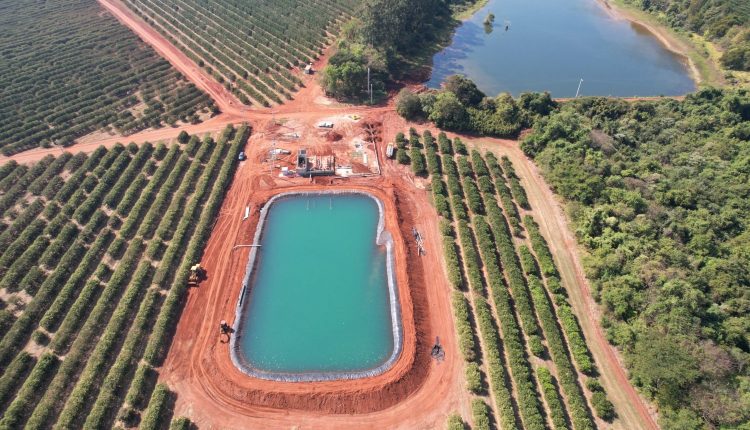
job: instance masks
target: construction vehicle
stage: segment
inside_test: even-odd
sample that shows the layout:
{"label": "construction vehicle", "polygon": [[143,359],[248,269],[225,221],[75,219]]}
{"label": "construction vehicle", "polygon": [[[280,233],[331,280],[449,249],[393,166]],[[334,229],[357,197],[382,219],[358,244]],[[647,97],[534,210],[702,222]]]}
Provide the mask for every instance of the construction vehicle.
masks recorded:
{"label": "construction vehicle", "polygon": [[445,356],[445,351],[440,343],[440,341],[439,337],[436,337],[436,340],[434,345],[431,350],[431,357],[437,361],[440,362],[444,360]]}
{"label": "construction vehicle", "polygon": [[190,273],[188,281],[188,285],[198,285],[201,281],[205,279],[206,275],[205,269],[201,267],[200,263],[193,265],[190,269]]}
{"label": "construction vehicle", "polygon": [[388,158],[392,158],[395,153],[395,149],[393,144],[391,143],[389,143],[386,148],[386,155]]}
{"label": "construction vehicle", "polygon": [[[226,343],[227,342],[229,342],[231,338],[231,334],[232,334],[234,330],[228,324],[225,320],[221,320],[220,325],[220,339],[222,335],[227,337]],[[221,340],[219,340],[223,343],[225,342]]]}

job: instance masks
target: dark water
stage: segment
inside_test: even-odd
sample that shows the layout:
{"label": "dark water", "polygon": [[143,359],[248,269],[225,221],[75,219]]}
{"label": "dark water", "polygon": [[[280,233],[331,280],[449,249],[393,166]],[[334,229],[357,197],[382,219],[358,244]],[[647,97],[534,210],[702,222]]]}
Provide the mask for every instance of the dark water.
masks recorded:
{"label": "dark water", "polygon": [[249,298],[248,315],[243,328],[242,347],[245,356],[253,366],[264,371],[289,373],[312,372],[356,371],[372,369],[385,362],[393,350],[393,339],[386,273],[386,253],[384,247],[376,246],[376,234],[379,217],[378,205],[371,198],[361,195],[323,195],[319,196],[294,196],[277,200],[268,212]]}
{"label": "dark water", "polygon": [[[626,20],[614,18],[602,5],[593,0],[490,0],[489,4],[457,29],[452,44],[434,57],[433,75],[427,85],[435,88],[450,74],[463,74],[473,79],[484,92],[491,96],[507,91],[515,95],[527,91],[550,91],[554,97],[573,97],[582,78],[581,95],[644,96],[681,95],[696,89],[684,60],[667,49],[647,30]],[[484,21],[490,11],[496,16],[492,28],[486,28]]]}

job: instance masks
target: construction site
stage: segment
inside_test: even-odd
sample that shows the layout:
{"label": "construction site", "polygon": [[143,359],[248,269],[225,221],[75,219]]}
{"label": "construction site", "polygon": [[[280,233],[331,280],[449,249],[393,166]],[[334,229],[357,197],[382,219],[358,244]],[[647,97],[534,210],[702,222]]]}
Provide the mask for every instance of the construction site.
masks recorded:
{"label": "construction site", "polygon": [[[115,18],[139,36],[122,57],[106,52],[106,63],[82,62],[111,81],[89,80],[54,61],[39,61],[39,75],[9,79],[23,97],[5,97],[15,116],[29,116],[3,129],[14,140],[0,157],[3,218],[0,222],[0,428],[409,429],[658,429],[660,419],[675,411],[660,410],[636,372],[627,373],[632,353],[609,342],[626,327],[609,323],[600,283],[589,283],[583,260],[592,265],[570,214],[586,207],[568,206],[525,150],[530,124],[554,126],[550,110],[576,101],[542,99],[484,99],[463,107],[471,128],[435,119],[436,106],[457,116],[455,105],[439,106],[457,91],[384,76],[374,92],[368,59],[366,74],[369,99],[349,98],[330,89],[337,68],[355,69],[364,79],[365,63],[337,55],[336,32],[347,33],[350,13],[294,40],[277,30],[299,29],[344,7],[336,2],[283,3],[184,2],[98,0],[103,7],[86,18]],[[43,35],[15,22],[20,45],[5,50],[21,60],[52,46],[107,47],[105,37],[84,20],[79,36],[95,36],[94,45],[47,24]],[[523,112],[512,140],[468,133],[486,119],[495,128],[507,101]],[[38,18],[68,8],[67,2],[26,3],[8,18]],[[581,123],[579,145],[608,133]],[[420,101],[415,116],[404,112],[404,89]],[[160,79],[138,88],[124,85],[150,75]],[[63,95],[52,105],[33,98],[46,93]],[[59,74],[77,85],[55,84]],[[163,58],[147,60],[145,47]],[[638,110],[651,102],[634,97]],[[51,42],[62,34],[72,43]],[[122,68],[114,60],[132,56]],[[111,47],[126,48],[113,36]]]}
{"label": "construction site", "polygon": [[[183,269],[188,290],[165,360],[158,364],[158,382],[175,394],[174,416],[186,416],[199,428],[243,429],[248,428],[376,428],[431,429],[444,427],[447,415],[456,414],[470,418],[474,401],[494,402],[489,391],[479,397],[467,389],[466,358],[461,334],[467,332],[454,317],[455,296],[469,297],[483,290],[484,285],[467,285],[463,273],[472,267],[456,268],[460,261],[469,264],[480,257],[489,265],[494,259],[470,252],[474,242],[472,230],[483,225],[445,222],[453,216],[438,208],[442,194],[433,194],[446,179],[470,191],[471,175],[458,182],[454,163],[463,163],[464,175],[470,175],[468,159],[474,157],[441,149],[443,170],[431,170],[431,177],[415,176],[411,166],[390,159],[398,133],[418,133],[422,144],[415,144],[408,155],[416,157],[435,151],[434,137],[456,140],[457,135],[440,136],[440,131],[429,125],[409,123],[397,115],[392,105],[364,108],[337,104],[321,95],[319,86],[312,86],[294,102],[272,113],[226,113],[215,122],[188,129],[193,133],[220,132],[228,121],[252,123],[252,133],[237,148],[239,160],[201,256]],[[288,193],[305,194],[322,192],[335,194],[357,192],[369,194],[382,203],[382,227],[391,237],[395,300],[399,305],[400,350],[380,373],[355,378],[272,380],[246,374],[231,360],[230,347],[237,338],[236,306],[246,293],[242,282],[251,252],[264,253],[255,236],[264,206],[278,195]],[[489,161],[491,154],[508,157],[527,192],[530,205],[522,214],[534,216],[560,262],[560,275],[590,346],[602,374],[600,379],[615,403],[619,416],[612,429],[649,428],[650,412],[642,404],[597,325],[573,237],[565,223],[565,217],[552,192],[514,141],[461,136],[463,143]],[[309,245],[307,252],[325,261],[333,255],[315,249],[314,243],[296,242],[295,237],[283,241],[282,247]],[[133,137],[136,144],[164,137],[164,129]],[[552,366],[549,358],[529,357],[526,366]],[[466,303],[472,312],[475,305],[489,306],[485,298],[477,297]],[[481,221],[467,199],[454,207],[472,210],[472,220]],[[44,157],[44,149],[18,157]],[[451,243],[463,256],[450,258]],[[81,144],[80,150],[92,152],[97,148]],[[611,428],[597,417],[596,427]],[[471,336],[490,334],[486,327]],[[491,277],[487,281],[497,283],[501,277]],[[274,264],[294,275],[285,265]],[[487,362],[479,370],[488,373]],[[323,210],[333,203],[322,202]]]}
{"label": "construction site", "polygon": [[[177,410],[182,411],[190,405],[215,405],[209,415],[194,409],[191,414],[195,423],[226,428],[242,428],[252,411],[290,409],[306,414],[306,423],[327,428],[347,427],[347,415],[372,416],[374,426],[379,420],[389,429],[388,416],[377,411],[436,401],[449,407],[458,405],[463,394],[460,385],[457,354],[448,297],[429,290],[448,291],[439,253],[426,251],[438,242],[436,217],[426,215],[433,211],[422,191],[400,177],[408,175],[408,166],[401,166],[385,157],[383,115],[371,116],[341,114],[300,120],[293,115],[276,117],[258,125],[245,146],[247,160],[241,162],[200,265],[212,275],[191,290],[165,368],[165,380],[179,392]],[[383,225],[392,240],[396,300],[400,304],[399,325],[402,329],[399,352],[383,373],[354,380],[338,379],[295,383],[254,378],[244,373],[230,360],[228,334],[215,328],[223,321],[233,324],[236,301],[241,293],[246,263],[251,252],[263,252],[261,248],[251,248],[263,207],[278,194],[320,192],[340,193],[360,192],[373,196],[382,203]],[[431,418],[403,422],[403,428],[418,428],[417,423],[441,422],[443,406],[429,406]],[[264,414],[260,422],[267,428],[283,428],[300,422]],[[211,329],[194,331],[204,325]]]}
{"label": "construction site", "polygon": [[381,142],[381,122],[364,119],[357,114],[322,118],[314,123],[303,123],[297,120],[283,117],[274,117],[258,135],[259,151],[255,153],[256,160],[260,162],[270,176],[288,179],[298,177],[308,178],[322,176],[347,177],[358,177],[376,175],[381,172],[380,160],[376,151],[376,145]]}

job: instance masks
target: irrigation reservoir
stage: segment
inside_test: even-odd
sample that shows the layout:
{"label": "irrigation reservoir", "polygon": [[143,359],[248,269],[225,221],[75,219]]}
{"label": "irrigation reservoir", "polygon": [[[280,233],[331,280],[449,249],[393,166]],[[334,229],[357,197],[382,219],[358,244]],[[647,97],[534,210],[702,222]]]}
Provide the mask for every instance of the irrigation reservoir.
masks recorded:
{"label": "irrigation reservoir", "polygon": [[270,200],[263,210],[255,239],[261,246],[251,252],[245,283],[238,305],[235,344],[232,349],[234,362],[245,373],[265,379],[289,381],[305,381],[358,378],[383,373],[397,357],[400,350],[401,332],[395,285],[389,260],[391,243],[389,233],[383,230],[382,203],[369,194],[352,192],[338,193],[284,193]]}

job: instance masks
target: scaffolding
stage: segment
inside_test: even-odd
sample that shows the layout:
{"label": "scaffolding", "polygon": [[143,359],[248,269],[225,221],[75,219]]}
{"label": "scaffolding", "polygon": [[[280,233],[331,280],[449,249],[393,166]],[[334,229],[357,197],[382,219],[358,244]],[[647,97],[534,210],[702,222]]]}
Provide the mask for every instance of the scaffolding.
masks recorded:
{"label": "scaffolding", "polygon": [[308,155],[307,149],[300,149],[297,156],[296,169],[298,175],[305,177],[332,175],[335,173],[335,157],[331,155],[322,156]]}

